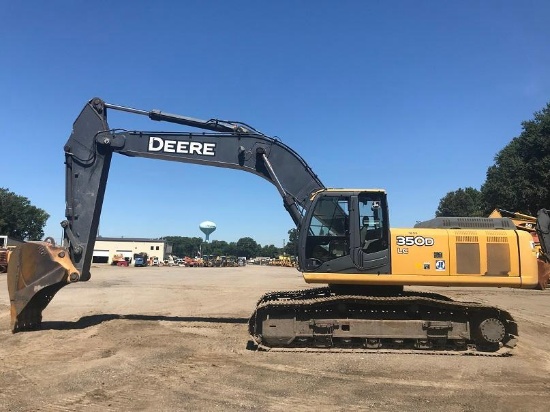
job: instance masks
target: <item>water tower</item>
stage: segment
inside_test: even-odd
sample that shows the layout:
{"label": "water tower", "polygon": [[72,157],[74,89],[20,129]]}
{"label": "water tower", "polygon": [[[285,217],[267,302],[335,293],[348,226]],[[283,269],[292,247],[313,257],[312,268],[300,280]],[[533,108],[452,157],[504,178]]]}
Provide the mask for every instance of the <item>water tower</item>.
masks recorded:
{"label": "water tower", "polygon": [[208,242],[209,240],[209,235],[216,230],[216,224],[213,222],[209,221],[205,221],[201,223],[200,223],[199,227],[201,231],[205,234],[205,241]]}

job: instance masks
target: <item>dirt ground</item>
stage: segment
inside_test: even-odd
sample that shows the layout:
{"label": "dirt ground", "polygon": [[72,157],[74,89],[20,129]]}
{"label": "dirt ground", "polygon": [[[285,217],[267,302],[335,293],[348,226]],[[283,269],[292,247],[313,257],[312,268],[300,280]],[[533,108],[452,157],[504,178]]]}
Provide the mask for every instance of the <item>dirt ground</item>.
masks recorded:
{"label": "dirt ground", "polygon": [[45,310],[42,330],[15,334],[9,331],[9,301],[5,274],[0,275],[0,411],[179,411],[183,410],[230,411],[255,410],[282,411],[366,410],[387,411],[550,411],[550,291],[532,291],[505,289],[417,288],[423,290],[434,290],[460,300],[477,301],[499,306],[510,311],[519,324],[520,338],[512,356],[503,358],[409,354],[256,352],[248,349],[247,320],[260,296],[267,291],[308,288],[296,269],[253,266],[233,268],[194,268],[172,267],[124,268],[105,266],[92,269],[92,280],[64,287]]}

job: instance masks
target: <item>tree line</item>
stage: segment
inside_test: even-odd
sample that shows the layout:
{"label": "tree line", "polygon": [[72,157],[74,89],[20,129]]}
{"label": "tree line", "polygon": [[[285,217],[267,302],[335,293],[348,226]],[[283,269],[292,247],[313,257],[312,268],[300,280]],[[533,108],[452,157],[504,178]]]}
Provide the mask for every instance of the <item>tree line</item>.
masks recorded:
{"label": "tree line", "polygon": [[230,256],[246,257],[247,259],[260,256],[275,258],[284,254],[292,256],[296,254],[297,246],[297,229],[291,229],[288,231],[289,239],[283,248],[276,247],[272,244],[263,246],[250,237],[245,237],[241,238],[235,242],[228,242],[221,240],[216,240],[206,243],[199,237],[168,236],[161,238],[172,246],[172,254],[180,257],[187,256],[194,257],[200,254],[205,255]]}
{"label": "tree line", "polygon": [[522,122],[522,132],[496,154],[493,165],[489,167],[486,173],[486,179],[479,190],[472,187],[460,188],[447,194],[440,200],[435,216],[459,216],[486,217],[496,208],[522,213],[534,216],[542,208],[550,208],[550,102],[546,107],[540,111],[535,113],[533,119]]}

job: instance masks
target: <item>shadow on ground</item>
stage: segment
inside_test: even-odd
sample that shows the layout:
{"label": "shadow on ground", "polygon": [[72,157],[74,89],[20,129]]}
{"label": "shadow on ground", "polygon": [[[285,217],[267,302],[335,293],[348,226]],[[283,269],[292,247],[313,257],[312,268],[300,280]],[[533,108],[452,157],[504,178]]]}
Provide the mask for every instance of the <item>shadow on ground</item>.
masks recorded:
{"label": "shadow on ground", "polygon": [[248,318],[224,317],[190,317],[174,316],[152,315],[128,314],[124,315],[118,314],[100,314],[96,315],[85,316],[74,322],[68,321],[43,321],[39,330],[60,330],[83,329],[109,321],[122,319],[127,320],[154,321],[185,322],[227,323],[244,324],[248,323]]}

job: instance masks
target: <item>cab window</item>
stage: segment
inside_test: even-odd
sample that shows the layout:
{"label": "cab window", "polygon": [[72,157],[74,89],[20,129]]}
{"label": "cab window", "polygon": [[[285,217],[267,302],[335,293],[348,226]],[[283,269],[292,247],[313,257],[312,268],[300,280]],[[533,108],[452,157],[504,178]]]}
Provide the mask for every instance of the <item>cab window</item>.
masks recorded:
{"label": "cab window", "polygon": [[306,258],[315,265],[319,265],[327,261],[341,257],[349,254],[349,201],[347,197],[327,196],[318,200],[310,222],[306,244]]}

